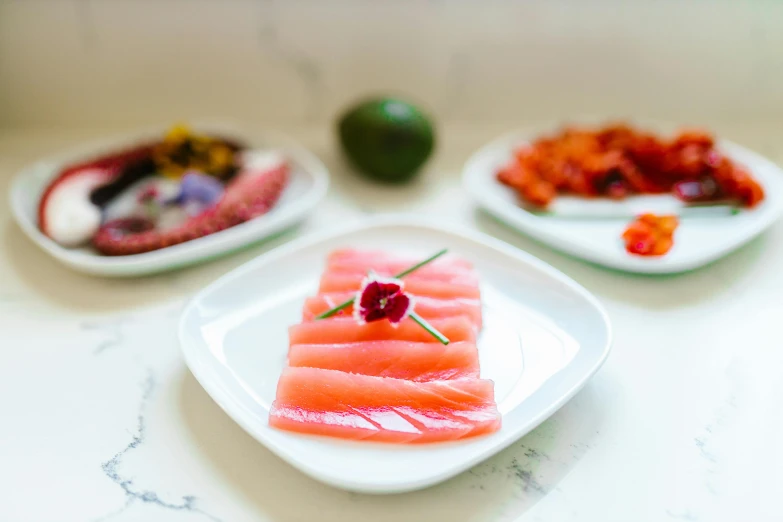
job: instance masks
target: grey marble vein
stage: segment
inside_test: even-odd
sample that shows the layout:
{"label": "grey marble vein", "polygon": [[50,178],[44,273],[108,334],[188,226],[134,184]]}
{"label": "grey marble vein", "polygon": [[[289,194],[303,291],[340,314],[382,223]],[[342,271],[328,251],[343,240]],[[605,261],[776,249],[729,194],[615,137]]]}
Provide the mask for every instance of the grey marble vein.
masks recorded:
{"label": "grey marble vein", "polygon": [[670,510],[667,510],[666,513],[669,518],[676,520],[681,520],[689,522],[695,522],[699,521],[699,516],[687,510],[681,513],[676,513]]}
{"label": "grey marble vein", "polygon": [[126,497],[125,503],[121,508],[98,519],[102,521],[109,519],[122,513],[138,502],[156,506],[166,510],[184,511],[203,516],[212,521],[221,522],[218,518],[203,511],[196,507],[196,498],[191,495],[181,496],[181,503],[173,503],[163,500],[155,491],[138,489],[132,478],[122,475],[121,468],[123,460],[127,455],[145,442],[147,434],[146,420],[145,416],[147,407],[156,388],[156,381],[153,373],[149,370],[147,378],[143,381],[141,403],[138,415],[136,432],[126,447],[102,464],[102,469],[105,475],[122,489]]}
{"label": "grey marble vein", "polygon": [[704,437],[701,438],[697,437],[694,440],[696,446],[699,450],[702,457],[712,463],[716,463],[717,461],[716,457],[707,449],[706,445],[706,441]]}
{"label": "grey marble vein", "polygon": [[532,470],[528,469],[520,463],[516,457],[511,459],[507,469],[518,479],[524,492],[535,492],[544,495],[547,493],[547,488],[540,483],[535,476]]}
{"label": "grey marble vein", "polygon": [[[500,480],[509,480],[517,484],[520,492],[529,495],[543,496],[553,490],[558,490],[555,483],[550,484],[544,479],[550,475],[552,460],[548,455],[539,450],[523,444],[517,444],[514,450],[508,450],[500,456],[478,465],[468,470],[467,474],[477,479],[468,488],[483,490],[487,485],[487,480],[491,477],[504,478]],[[547,467],[541,468],[542,463],[546,463]],[[509,451],[514,452],[509,455]]]}
{"label": "grey marble vein", "polygon": [[115,319],[95,321],[84,321],[81,326],[84,330],[92,331],[96,331],[103,334],[104,338],[100,340],[93,352],[96,356],[109,349],[117,347],[122,343],[123,339],[122,329],[128,319],[123,318],[115,318]]}
{"label": "grey marble vein", "polygon": [[719,461],[718,456],[712,449],[712,440],[725,424],[737,408],[736,396],[731,393],[727,398],[723,405],[716,410],[714,420],[705,426],[703,433],[694,438],[694,443],[702,458],[707,461],[707,477],[704,484],[707,491],[713,495],[720,495],[711,478],[719,472]]}
{"label": "grey marble vein", "polygon": [[527,448],[525,450],[525,456],[531,459],[539,460],[551,460],[549,456],[540,452],[534,448],[525,446],[523,445],[519,445],[523,448]]}

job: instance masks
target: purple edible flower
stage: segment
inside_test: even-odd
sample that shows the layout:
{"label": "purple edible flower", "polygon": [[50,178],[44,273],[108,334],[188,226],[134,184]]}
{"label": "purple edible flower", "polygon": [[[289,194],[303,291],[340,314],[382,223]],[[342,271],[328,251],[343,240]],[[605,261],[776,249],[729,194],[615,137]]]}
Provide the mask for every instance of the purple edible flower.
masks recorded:
{"label": "purple edible flower", "polygon": [[370,276],[364,280],[355,301],[354,317],[359,324],[376,321],[383,319],[388,319],[392,326],[398,326],[401,321],[411,313],[413,304],[411,298],[403,292],[404,283],[398,279],[374,277]]}
{"label": "purple edible flower", "polygon": [[180,185],[180,193],[169,203],[184,206],[186,206],[191,203],[196,203],[204,207],[210,207],[216,204],[222,197],[225,189],[222,182],[211,176],[195,171],[188,171],[182,178]]}

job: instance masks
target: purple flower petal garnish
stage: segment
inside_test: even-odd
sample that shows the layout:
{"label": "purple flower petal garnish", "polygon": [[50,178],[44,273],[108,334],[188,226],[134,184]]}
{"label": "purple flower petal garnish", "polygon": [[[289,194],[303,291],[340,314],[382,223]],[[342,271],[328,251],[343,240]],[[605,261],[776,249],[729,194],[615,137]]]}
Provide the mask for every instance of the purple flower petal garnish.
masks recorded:
{"label": "purple flower petal garnish", "polygon": [[210,207],[216,204],[222,198],[225,188],[222,182],[212,176],[206,175],[196,171],[188,171],[182,178],[180,185],[180,192],[170,203],[184,206],[190,203],[197,203],[204,207]]}
{"label": "purple flower petal garnish", "polygon": [[391,300],[385,309],[388,318],[392,326],[396,326],[407,317],[412,308],[412,300],[407,294],[401,293]]}
{"label": "purple flower petal garnish", "polygon": [[386,319],[394,326],[398,325],[410,312],[412,308],[412,299],[403,292],[404,283],[400,280],[376,277],[367,277],[363,282],[355,300],[354,313],[355,320],[361,324]]}

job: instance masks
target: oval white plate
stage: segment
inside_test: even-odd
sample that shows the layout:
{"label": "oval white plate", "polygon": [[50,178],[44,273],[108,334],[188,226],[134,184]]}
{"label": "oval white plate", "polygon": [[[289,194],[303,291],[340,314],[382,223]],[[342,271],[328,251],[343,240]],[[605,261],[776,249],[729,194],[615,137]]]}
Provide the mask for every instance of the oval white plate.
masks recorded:
{"label": "oval white plate", "polygon": [[[511,226],[552,247],[574,256],[620,270],[643,273],[672,273],[690,270],[714,261],[745,244],[772,224],[783,213],[783,171],[764,157],[731,142],[720,142],[718,147],[733,159],[749,168],[765,190],[765,200],[755,208],[732,216],[684,217],[675,233],[675,245],[669,253],[661,257],[645,257],[633,255],[626,252],[620,236],[632,218],[622,219],[587,218],[581,219],[545,217],[532,214],[520,205],[515,191],[496,180],[496,171],[509,161],[515,148],[527,141],[527,133],[516,132],[497,139],[475,153],[466,163],[463,173],[463,184],[470,195],[492,215]],[[590,201],[568,198],[573,205],[583,204],[586,210],[593,210],[600,204],[607,211],[630,211],[631,215],[647,209],[670,208],[676,207],[675,198],[667,196],[656,196],[657,204],[646,208],[653,198],[637,198],[624,202]]]}
{"label": "oval white plate", "polygon": [[268,213],[247,222],[208,236],[148,253],[115,257],[103,256],[88,248],[71,249],[63,247],[46,236],[39,230],[37,222],[37,208],[42,191],[63,165],[148,138],[161,136],[159,131],[155,133],[144,133],[74,150],[50,161],[42,161],[28,167],[18,174],[12,184],[9,196],[12,215],[26,235],[47,253],[66,265],[81,272],[105,276],[132,276],[152,273],[177,268],[226,254],[281,231],[305,218],[325,196],[329,181],[328,172],[322,163],[311,153],[284,136],[274,133],[263,133],[259,143],[249,143],[250,147],[274,148],[281,151],[292,163],[291,178],[278,203]]}
{"label": "oval white plate", "polygon": [[[318,480],[345,489],[365,492],[388,493],[417,489],[442,481],[493,455],[530,431],[570,399],[599,368],[609,353],[611,338],[609,321],[601,305],[585,289],[544,262],[485,235],[428,224],[412,218],[385,217],[338,232],[298,240],[263,255],[229,273],[200,292],[182,313],[179,334],[185,361],[198,381],[224,411],[261,443],[295,467]],[[503,416],[502,429],[493,435],[459,442],[421,445],[386,445],[293,434],[268,427],[268,411],[275,396],[278,377],[286,362],[288,346],[287,326],[299,322],[304,297],[315,293],[327,254],[337,247],[380,248],[426,256],[444,247],[472,261],[480,274],[486,323],[479,341],[482,377],[495,380],[496,401]]]}

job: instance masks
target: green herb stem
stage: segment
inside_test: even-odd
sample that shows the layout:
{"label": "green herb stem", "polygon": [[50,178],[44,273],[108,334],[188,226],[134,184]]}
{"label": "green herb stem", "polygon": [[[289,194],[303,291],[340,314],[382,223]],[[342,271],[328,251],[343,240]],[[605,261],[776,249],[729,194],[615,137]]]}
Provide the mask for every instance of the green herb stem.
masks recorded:
{"label": "green herb stem", "polygon": [[355,300],[355,296],[349,299],[329,310],[317,316],[315,320],[324,319],[330,317],[347,308],[352,305]]}
{"label": "green herb stem", "polygon": [[396,278],[401,278],[430,263],[436,259],[447,253],[448,249],[444,249],[424,260],[403,271],[399,273],[394,276]]}
{"label": "green herb stem", "polygon": [[429,333],[444,345],[448,345],[450,341],[441,333],[416,313],[412,310],[409,314],[410,318],[421,326]]}

